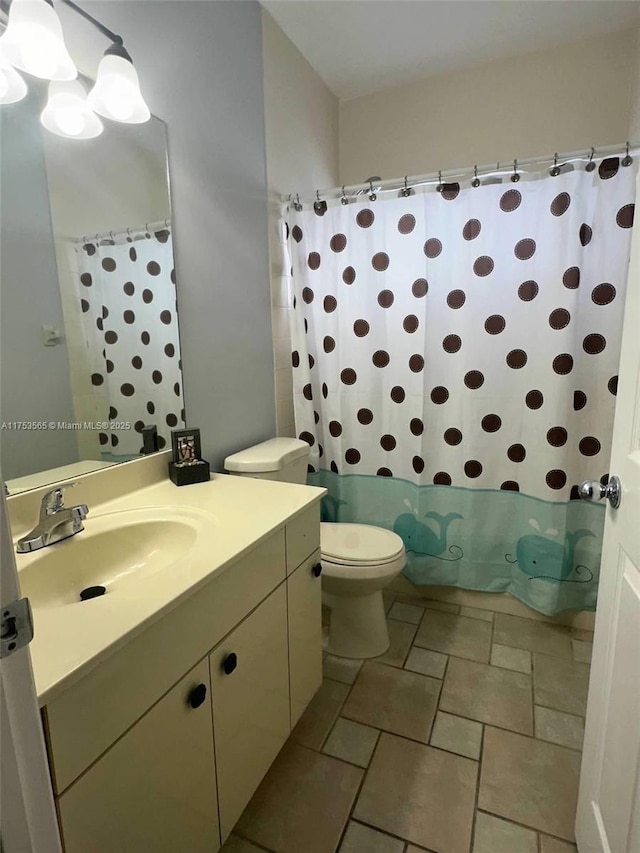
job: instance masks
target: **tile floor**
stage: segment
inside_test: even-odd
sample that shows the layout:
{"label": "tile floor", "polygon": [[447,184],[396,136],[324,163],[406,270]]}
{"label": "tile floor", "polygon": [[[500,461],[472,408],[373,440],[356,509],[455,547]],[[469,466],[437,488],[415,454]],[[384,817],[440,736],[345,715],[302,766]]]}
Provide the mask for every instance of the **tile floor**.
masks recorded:
{"label": "tile floor", "polygon": [[224,846],[224,853],[550,853],[576,853],[573,831],[580,765],[592,636],[589,632],[480,609],[391,595],[386,597],[391,646],[385,654],[373,661],[355,661],[324,654],[324,682]]}

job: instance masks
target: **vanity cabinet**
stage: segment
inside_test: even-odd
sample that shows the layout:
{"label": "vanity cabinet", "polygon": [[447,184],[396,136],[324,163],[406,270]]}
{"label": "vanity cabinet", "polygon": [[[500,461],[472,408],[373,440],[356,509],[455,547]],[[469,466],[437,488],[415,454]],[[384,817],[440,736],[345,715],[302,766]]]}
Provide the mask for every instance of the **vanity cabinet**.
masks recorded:
{"label": "vanity cabinet", "polygon": [[320,685],[322,680],[322,641],[320,579],[321,564],[319,549],[303,562],[287,579],[289,653],[291,729],[296,724]]}

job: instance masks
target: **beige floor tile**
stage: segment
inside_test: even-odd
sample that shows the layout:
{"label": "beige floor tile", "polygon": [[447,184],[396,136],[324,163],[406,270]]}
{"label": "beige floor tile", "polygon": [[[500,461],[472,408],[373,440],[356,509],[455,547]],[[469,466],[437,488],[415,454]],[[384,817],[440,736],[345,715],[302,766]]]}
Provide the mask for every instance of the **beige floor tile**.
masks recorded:
{"label": "beige floor tile", "polygon": [[408,656],[404,668],[436,678],[443,678],[449,656],[417,647],[413,647]]}
{"label": "beige floor tile", "polygon": [[538,853],[537,833],[483,812],[477,812],[474,838],[473,853]]}
{"label": "beige floor tile", "polygon": [[531,652],[494,643],[491,652],[491,665],[524,673],[529,675],[532,669],[531,658]]}
{"label": "beige floor tile", "polygon": [[320,750],[324,741],[340,712],[343,703],[349,692],[350,686],[325,678],[322,684],[290,735],[290,739],[301,745],[313,749]]}
{"label": "beige floor tile", "polygon": [[395,601],[388,613],[389,618],[395,619],[415,624],[419,624],[424,614],[424,607],[397,601]]}
{"label": "beige floor tile", "polygon": [[398,667],[402,667],[404,663],[417,629],[416,625],[388,618],[387,623],[390,640],[390,645],[388,651],[374,660],[389,664]]}
{"label": "beige floor tile", "polygon": [[593,643],[580,641],[578,640],[572,639],[572,643],[573,657],[575,661],[590,664],[593,650]]}
{"label": "beige floor tile", "polygon": [[350,765],[287,741],[238,823],[238,833],[256,843],[279,853],[325,853],[336,850],[362,779],[363,771]]}
{"label": "beige floor tile", "polygon": [[383,590],[383,599],[385,610],[387,614],[393,603],[396,597],[392,591],[387,590]]}
{"label": "beige floor tile", "polygon": [[578,750],[582,750],[584,735],[584,718],[536,705],[534,710],[535,722],[535,736],[540,739]]}
{"label": "beige floor tile", "polygon": [[447,853],[469,853],[477,778],[477,763],[465,758],[383,733],[375,753],[354,810],[354,817],[425,848]]}
{"label": "beige floor tile", "polygon": [[421,847],[419,848],[413,845],[409,844],[406,849],[406,853],[429,853],[431,852],[425,849],[427,848],[423,848]]}
{"label": "beige floor tile", "polygon": [[487,622],[493,622],[494,618],[494,614],[492,611],[483,609],[465,606],[462,606],[460,610],[460,615],[478,619]]}
{"label": "beige floor tile", "polygon": [[380,730],[343,718],[338,718],[325,744],[323,752],[362,767],[367,767],[369,763],[377,742]]}
{"label": "beige floor tile", "polygon": [[569,841],[573,841],[580,766],[580,754],[573,750],[488,726],[485,733],[478,805],[481,809]]}
{"label": "beige floor tile", "polygon": [[221,849],[220,853],[262,853],[262,850],[251,843],[243,839],[236,835],[231,835]]}
{"label": "beige floor tile", "polygon": [[460,614],[460,605],[458,605],[442,601],[431,599],[426,599],[424,602],[424,606],[429,609],[456,614]]}
{"label": "beige floor tile", "polygon": [[536,704],[573,714],[585,717],[588,689],[590,667],[588,665],[571,660],[563,660],[542,654],[535,654],[533,659],[534,699]]}
{"label": "beige floor tile", "polygon": [[426,676],[371,661],[365,663],[342,710],[343,716],[374,727],[428,743],[442,682]]}
{"label": "beige floor tile", "polygon": [[525,618],[498,613],[495,618],[493,641],[499,644],[560,657],[570,658],[572,654],[569,628]]}
{"label": "beige floor tile", "polygon": [[475,760],[479,759],[480,755],[483,729],[480,723],[439,711],[436,716],[430,741],[431,745]]}
{"label": "beige floor tile", "polygon": [[323,677],[347,684],[353,684],[362,666],[362,660],[356,660],[327,654],[323,662]]}
{"label": "beige floor tile", "polygon": [[338,853],[404,853],[404,842],[354,821],[350,821]]}
{"label": "beige floor tile", "polygon": [[531,676],[516,672],[452,657],[450,658],[440,701],[440,709],[461,716],[529,735],[533,735],[533,718],[531,694]]}
{"label": "beige floor tile", "polygon": [[571,635],[572,639],[583,642],[593,643],[594,637],[594,632],[589,630],[576,628],[571,628]]}
{"label": "beige floor tile", "polygon": [[479,620],[447,613],[427,610],[419,628],[414,643],[418,646],[464,658],[488,663],[490,652],[492,625]]}
{"label": "beige floor tile", "polygon": [[577,847],[573,844],[571,844],[540,834],[540,853],[578,853]]}

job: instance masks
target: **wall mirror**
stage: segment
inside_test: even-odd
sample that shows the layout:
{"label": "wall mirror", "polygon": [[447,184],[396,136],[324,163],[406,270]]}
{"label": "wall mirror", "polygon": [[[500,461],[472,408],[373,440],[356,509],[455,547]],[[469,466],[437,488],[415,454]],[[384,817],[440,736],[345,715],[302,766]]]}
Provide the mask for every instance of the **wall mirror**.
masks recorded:
{"label": "wall mirror", "polygon": [[1,267],[0,272],[0,440],[2,475],[11,494],[139,457],[143,450],[142,427],[156,425],[160,450],[170,445],[170,430],[184,427],[184,416],[165,123],[155,117],[140,126],[106,121],[102,135],[88,140],[63,138],[45,130],[39,121],[45,86],[19,103],[3,106],[0,118]]}

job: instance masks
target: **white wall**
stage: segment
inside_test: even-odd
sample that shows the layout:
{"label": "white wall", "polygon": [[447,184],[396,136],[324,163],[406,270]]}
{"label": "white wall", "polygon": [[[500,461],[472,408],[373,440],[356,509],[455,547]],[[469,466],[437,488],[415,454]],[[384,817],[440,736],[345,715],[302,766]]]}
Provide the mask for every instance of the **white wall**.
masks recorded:
{"label": "white wall", "polygon": [[635,35],[635,41],[634,48],[635,52],[634,61],[632,68],[633,74],[631,92],[631,103],[629,127],[627,138],[633,142],[640,143],[640,26],[638,26]]}
{"label": "white wall", "polygon": [[274,345],[277,428],[278,435],[294,435],[290,329],[289,325],[290,299],[283,280],[278,247],[279,233],[277,227],[278,206],[276,195],[293,192],[308,193],[313,190],[336,185],[338,180],[338,101],[269,14],[262,10],[267,176],[270,196],[269,217],[269,238],[271,265],[272,315]]}
{"label": "white wall", "polygon": [[548,50],[497,61],[476,68],[425,79],[419,82],[340,103],[340,184],[358,183],[372,173],[387,179],[473,165],[624,142],[627,137],[636,52],[636,31],[628,30]]}

